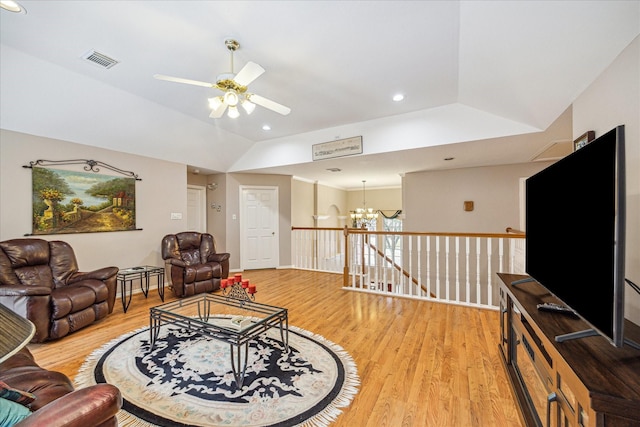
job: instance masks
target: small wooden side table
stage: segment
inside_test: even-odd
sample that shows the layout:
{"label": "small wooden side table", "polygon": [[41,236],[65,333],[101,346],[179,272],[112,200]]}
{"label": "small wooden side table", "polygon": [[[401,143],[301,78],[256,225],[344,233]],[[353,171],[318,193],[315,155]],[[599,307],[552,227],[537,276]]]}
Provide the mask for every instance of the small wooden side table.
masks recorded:
{"label": "small wooden side table", "polygon": [[156,276],[158,293],[163,303],[164,301],[164,268],[153,266],[137,266],[119,270],[116,279],[120,283],[121,295],[121,299],[124,312],[126,313],[131,301],[133,288],[133,281],[139,280],[141,289],[146,299],[147,298],[150,284],[150,279]]}

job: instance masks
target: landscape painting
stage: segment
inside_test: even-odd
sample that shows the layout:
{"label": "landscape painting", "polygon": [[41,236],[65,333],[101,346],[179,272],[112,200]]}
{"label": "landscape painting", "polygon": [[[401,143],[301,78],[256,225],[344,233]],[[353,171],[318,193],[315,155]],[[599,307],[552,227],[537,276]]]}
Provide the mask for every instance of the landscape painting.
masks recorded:
{"label": "landscape painting", "polygon": [[116,177],[92,172],[61,170],[39,167],[32,167],[33,235],[102,232],[136,230],[135,211],[135,178]]}

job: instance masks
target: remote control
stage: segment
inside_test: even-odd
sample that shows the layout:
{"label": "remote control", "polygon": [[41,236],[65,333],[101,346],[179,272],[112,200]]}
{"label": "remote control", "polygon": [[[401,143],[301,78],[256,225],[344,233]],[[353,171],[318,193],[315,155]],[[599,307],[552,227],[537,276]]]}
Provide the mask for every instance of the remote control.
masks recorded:
{"label": "remote control", "polygon": [[537,309],[541,311],[555,312],[564,314],[568,314],[573,316],[577,316],[575,311],[571,308],[554,303],[542,303],[537,305]]}

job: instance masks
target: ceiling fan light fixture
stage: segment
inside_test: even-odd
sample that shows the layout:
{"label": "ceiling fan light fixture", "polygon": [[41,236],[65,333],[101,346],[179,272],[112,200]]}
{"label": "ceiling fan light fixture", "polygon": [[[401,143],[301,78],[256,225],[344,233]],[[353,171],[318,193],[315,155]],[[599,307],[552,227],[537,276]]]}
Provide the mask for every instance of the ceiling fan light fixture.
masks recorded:
{"label": "ceiling fan light fixture", "polygon": [[250,115],[255,109],[256,105],[248,100],[244,99],[241,103],[242,106],[246,112],[246,113]]}
{"label": "ceiling fan light fixture", "polygon": [[228,90],[225,94],[224,97],[224,102],[231,107],[231,106],[235,107],[238,103],[239,101],[239,97],[236,91],[232,90]]}
{"label": "ceiling fan light fixture", "polygon": [[235,106],[229,106],[227,116],[234,119],[239,117],[240,115],[240,114],[237,107]]}
{"label": "ceiling fan light fixture", "polygon": [[226,39],[225,44],[230,54],[230,72],[218,75],[217,81],[212,83],[182,78],[156,74],[153,77],[159,80],[192,85],[216,89],[223,93],[219,97],[208,98],[208,104],[211,109],[210,118],[221,118],[228,107],[228,116],[232,118],[239,117],[238,104],[242,105],[247,114],[251,114],[257,105],[283,115],[288,115],[291,109],[274,101],[252,93],[247,93],[248,85],[266,71],[260,65],[250,61],[236,74],[234,74],[233,59],[233,53],[241,46],[236,40]]}
{"label": "ceiling fan light fixture", "polygon": [[212,110],[216,110],[223,104],[223,100],[222,96],[216,96],[218,97],[210,98],[208,100],[209,106]]}

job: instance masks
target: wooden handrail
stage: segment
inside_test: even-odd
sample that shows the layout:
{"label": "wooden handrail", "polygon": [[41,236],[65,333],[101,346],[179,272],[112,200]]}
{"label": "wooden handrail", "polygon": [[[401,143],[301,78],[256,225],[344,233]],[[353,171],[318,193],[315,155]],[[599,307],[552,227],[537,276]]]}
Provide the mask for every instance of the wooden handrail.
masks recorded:
{"label": "wooden handrail", "polygon": [[349,234],[389,235],[410,236],[410,235],[419,236],[439,236],[462,237],[498,238],[524,238],[525,233],[519,234],[514,232],[510,233],[485,233],[463,232],[421,232],[399,231],[372,231],[355,228],[338,228],[298,227],[291,226],[292,231],[297,230],[345,230],[345,236]]}
{"label": "wooden handrail", "polygon": [[525,232],[511,227],[507,227],[506,230],[507,233],[514,234],[524,235],[526,234]]}

